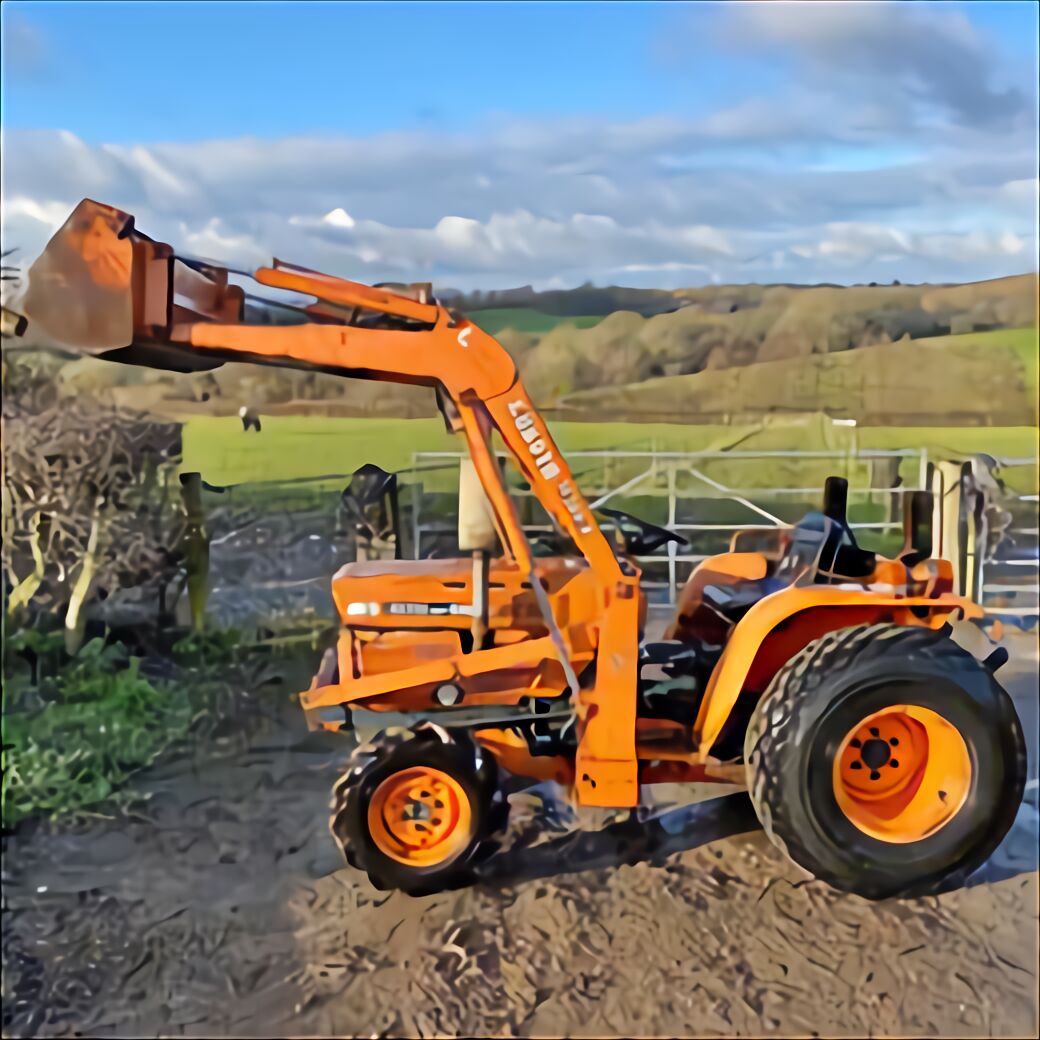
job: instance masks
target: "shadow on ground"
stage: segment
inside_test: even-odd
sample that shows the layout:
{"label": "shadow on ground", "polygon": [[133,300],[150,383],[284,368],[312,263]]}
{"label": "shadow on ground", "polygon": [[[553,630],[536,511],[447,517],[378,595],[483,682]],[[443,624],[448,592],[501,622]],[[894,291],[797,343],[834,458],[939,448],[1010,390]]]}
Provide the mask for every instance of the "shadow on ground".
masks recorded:
{"label": "shadow on ground", "polygon": [[[645,863],[658,867],[673,855],[696,849],[716,841],[760,830],[760,825],[747,793],[740,792],[676,808],[647,819],[634,815],[596,830],[577,830],[535,845],[518,844],[500,853],[479,869],[479,881],[502,885],[515,885],[579,872]],[[943,892],[1006,880],[1037,870],[1038,824],[1039,818],[1035,786],[1020,807],[1013,827],[991,858],[965,881],[942,888]]]}
{"label": "shadow on ground", "polygon": [[671,855],[696,848],[720,839],[758,830],[759,824],[747,794],[742,792],[670,810],[646,820],[634,812],[627,818],[593,831],[578,830],[534,846],[516,845],[493,858],[480,871],[481,881],[512,885],[582,871],[630,865],[641,862],[659,865]]}
{"label": "shadow on ground", "polygon": [[374,891],[362,875],[344,867],[326,827],[329,790],[350,749],[339,738],[306,732],[295,707],[246,751],[174,761],[142,778],[143,810],[133,818],[94,819],[78,827],[26,827],[3,842],[4,1036],[172,1036],[385,1035],[809,1035],[1036,1035],[1037,701],[1035,643],[1000,677],[1014,697],[1029,743],[1029,788],[1013,829],[996,853],[961,889],[936,898],[869,903],[806,881],[762,835],[746,794],[723,793],[694,804],[583,818],[583,825],[547,790],[515,794],[511,844],[482,868],[481,884],[421,899]]}

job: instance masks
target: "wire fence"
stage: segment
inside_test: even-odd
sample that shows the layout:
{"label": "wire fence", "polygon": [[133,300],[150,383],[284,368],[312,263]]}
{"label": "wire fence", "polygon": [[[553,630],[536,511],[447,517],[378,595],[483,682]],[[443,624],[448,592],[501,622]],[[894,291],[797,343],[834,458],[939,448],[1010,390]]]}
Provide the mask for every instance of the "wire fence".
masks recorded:
{"label": "wire fence", "polygon": [[[1035,476],[1038,461],[1035,457],[999,458],[999,467],[1007,485],[1021,487],[1032,485],[1033,491],[1025,493],[1009,491],[1002,496],[1001,505],[1009,515],[1009,521],[995,553],[980,563],[979,602],[991,613],[1028,619],[1040,616],[1040,496],[1036,491]],[[1029,470],[1035,478],[1031,482]]]}
{"label": "wire fence", "polygon": [[[866,548],[889,554],[897,552],[903,541],[903,496],[910,491],[934,489],[934,470],[924,449],[883,450],[861,449],[850,451],[724,451],[676,452],[599,450],[570,452],[567,458],[592,508],[611,505],[662,525],[688,539],[684,547],[672,542],[655,554],[638,558],[644,572],[643,585],[652,606],[674,606],[681,588],[696,565],[711,555],[726,551],[734,533],[765,527],[789,529],[808,511],[819,508],[825,476],[842,475],[849,480],[849,526]],[[978,558],[977,595],[991,612],[1025,619],[1038,615],[1037,494],[1004,495],[1002,504],[1012,517],[992,557],[980,546],[967,555]],[[456,553],[452,491],[427,491],[431,474],[456,469],[462,453],[421,451],[413,454],[410,542],[415,558]],[[525,531],[534,540],[554,527],[520,476],[507,465],[503,468],[511,493],[515,496]],[[1001,472],[1036,465],[1036,459],[996,459]],[[982,539],[985,531],[972,529],[972,537]],[[510,458],[501,451],[500,462]]]}
{"label": "wire fence", "polygon": [[[695,566],[708,557],[727,550],[734,533],[761,528],[786,529],[820,506],[824,479],[837,474],[849,480],[848,524],[863,547],[893,556],[903,544],[903,495],[914,490],[935,490],[935,471],[950,464],[932,464],[925,450],[729,451],[722,452],[576,451],[567,458],[591,506],[617,508],[681,534],[688,544],[669,543],[653,555],[639,557],[649,605],[662,610],[672,607]],[[212,539],[209,556],[210,610],[231,620],[305,611],[328,614],[330,576],[356,556],[353,535],[341,512],[341,492],[351,478],[348,474],[275,486],[249,486],[203,491]],[[997,459],[998,471],[1014,491],[1000,494],[997,512],[980,509],[977,503],[991,505],[992,494],[960,496],[976,506],[967,538],[977,543],[958,564],[973,577],[963,588],[993,614],[1027,624],[1040,616],[1036,459]],[[414,559],[458,556],[457,524],[459,452],[416,452],[411,473],[400,474],[400,556]],[[524,529],[538,552],[553,552],[545,539],[556,529],[511,463],[503,469]],[[996,531],[996,551],[988,551],[983,543]],[[953,559],[944,546],[937,554]]]}

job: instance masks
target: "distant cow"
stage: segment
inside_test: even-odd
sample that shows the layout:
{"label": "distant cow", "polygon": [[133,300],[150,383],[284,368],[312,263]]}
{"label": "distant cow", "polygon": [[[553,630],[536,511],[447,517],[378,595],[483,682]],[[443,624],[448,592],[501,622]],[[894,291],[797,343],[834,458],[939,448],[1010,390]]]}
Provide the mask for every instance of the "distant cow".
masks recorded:
{"label": "distant cow", "polygon": [[261,423],[259,415],[253,410],[247,406],[243,405],[239,410],[239,415],[243,425],[243,430],[247,432],[251,429],[255,429],[257,432],[261,432]]}

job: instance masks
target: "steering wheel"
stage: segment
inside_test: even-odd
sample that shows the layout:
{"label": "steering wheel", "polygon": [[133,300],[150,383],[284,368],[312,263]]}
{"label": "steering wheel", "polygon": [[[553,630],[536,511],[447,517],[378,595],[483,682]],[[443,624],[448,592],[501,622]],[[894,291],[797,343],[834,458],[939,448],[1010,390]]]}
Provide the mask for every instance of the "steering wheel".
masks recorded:
{"label": "steering wheel", "polygon": [[685,545],[689,544],[686,538],[668,529],[642,520],[622,511],[608,508],[602,508],[596,511],[612,519],[613,524],[624,540],[625,550],[628,554],[638,556],[650,555],[669,542]]}

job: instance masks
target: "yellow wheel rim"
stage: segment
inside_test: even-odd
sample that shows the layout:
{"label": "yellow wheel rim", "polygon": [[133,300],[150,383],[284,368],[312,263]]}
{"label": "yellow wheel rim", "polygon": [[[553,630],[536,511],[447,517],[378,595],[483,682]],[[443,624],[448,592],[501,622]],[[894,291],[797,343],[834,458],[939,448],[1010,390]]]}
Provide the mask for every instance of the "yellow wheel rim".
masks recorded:
{"label": "yellow wheel rim", "polygon": [[890,706],[863,719],[847,734],[841,744],[833,766],[834,795],[841,810],[858,829],[875,839],[892,843],[908,843],[921,840],[942,828],[960,811],[969,793],[973,768],[965,741],[957,729],[936,712],[916,705]]}
{"label": "yellow wheel rim", "polygon": [[380,852],[399,863],[418,868],[444,865],[459,855],[470,841],[472,834],[472,812],[469,797],[456,779],[443,771],[427,767],[414,767],[394,773],[382,781],[371,797],[368,809],[368,824],[371,837]]}

